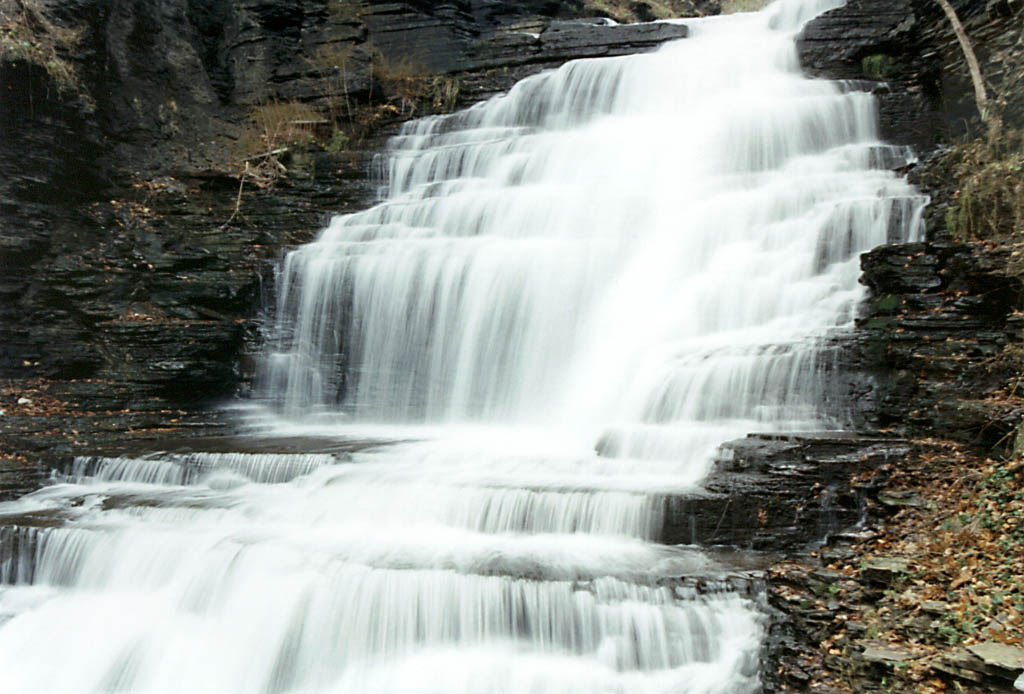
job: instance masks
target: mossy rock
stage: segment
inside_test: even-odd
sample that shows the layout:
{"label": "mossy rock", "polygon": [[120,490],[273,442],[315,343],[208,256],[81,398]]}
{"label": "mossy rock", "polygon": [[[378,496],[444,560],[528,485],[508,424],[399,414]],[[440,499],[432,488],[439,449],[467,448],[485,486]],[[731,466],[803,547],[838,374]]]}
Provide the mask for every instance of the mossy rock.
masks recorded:
{"label": "mossy rock", "polygon": [[892,314],[898,312],[902,304],[902,299],[899,295],[893,294],[886,294],[880,296],[875,299],[875,308],[879,313],[888,314]]}
{"label": "mossy rock", "polygon": [[863,74],[866,78],[874,80],[886,80],[896,77],[901,73],[903,68],[899,61],[891,56],[884,54],[873,54],[863,58],[861,64]]}
{"label": "mossy rock", "polygon": [[880,317],[874,317],[876,318],[871,318],[865,321],[861,327],[866,330],[886,330],[892,327],[894,321],[890,318]]}

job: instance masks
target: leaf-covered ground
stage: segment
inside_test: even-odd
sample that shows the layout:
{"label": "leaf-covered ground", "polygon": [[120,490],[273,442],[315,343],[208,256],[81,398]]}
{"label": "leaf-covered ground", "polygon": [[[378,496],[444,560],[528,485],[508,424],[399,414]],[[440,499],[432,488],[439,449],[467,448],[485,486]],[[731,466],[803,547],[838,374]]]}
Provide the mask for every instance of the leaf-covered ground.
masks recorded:
{"label": "leaf-covered ground", "polygon": [[[1024,462],[980,458],[961,445],[930,440],[928,452],[889,470],[890,482],[879,498],[896,511],[874,534],[851,547],[843,559],[827,563],[825,571],[836,573],[834,582],[806,607],[831,613],[831,623],[816,652],[805,659],[809,692],[1006,692],[997,681],[974,682],[951,674],[946,662],[963,648],[989,641],[1024,648]],[[811,570],[787,564],[776,571],[775,579],[787,580],[786,572]],[[888,581],[871,574],[878,565],[895,567]],[[806,601],[808,595],[785,588],[791,601]]]}

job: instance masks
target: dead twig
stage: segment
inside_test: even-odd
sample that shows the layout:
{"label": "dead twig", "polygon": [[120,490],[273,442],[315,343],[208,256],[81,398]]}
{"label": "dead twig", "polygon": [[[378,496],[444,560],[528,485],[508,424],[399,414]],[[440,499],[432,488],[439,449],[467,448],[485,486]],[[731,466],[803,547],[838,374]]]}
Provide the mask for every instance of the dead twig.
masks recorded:
{"label": "dead twig", "polygon": [[230,225],[239,213],[241,204],[243,191],[246,178],[249,172],[249,161],[245,159],[245,167],[240,177],[240,182],[237,196],[235,209],[229,219],[222,225],[222,229]]}
{"label": "dead twig", "polygon": [[249,156],[242,160],[247,164],[251,161],[255,161],[261,159],[276,157],[277,155],[287,153],[290,149],[287,147],[281,147],[273,150]]}

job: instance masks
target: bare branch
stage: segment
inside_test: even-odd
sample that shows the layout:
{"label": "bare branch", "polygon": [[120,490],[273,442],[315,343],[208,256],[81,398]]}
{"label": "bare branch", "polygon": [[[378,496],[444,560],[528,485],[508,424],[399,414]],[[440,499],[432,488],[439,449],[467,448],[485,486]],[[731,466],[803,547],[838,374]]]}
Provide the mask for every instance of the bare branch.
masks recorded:
{"label": "bare branch", "polygon": [[266,152],[253,155],[242,160],[246,162],[262,159],[271,158],[289,151],[289,147],[282,147]]}
{"label": "bare branch", "polygon": [[245,168],[240,177],[240,182],[234,211],[229,219],[222,225],[222,229],[229,226],[239,213],[242,200],[242,196],[245,180],[249,172],[249,163],[246,159],[245,164]]}
{"label": "bare branch", "polygon": [[975,94],[976,105],[982,121],[985,122],[989,117],[987,106],[988,102],[987,95],[982,76],[979,62],[964,28],[955,10],[948,0],[936,0],[943,10],[952,25],[957,38],[966,59],[973,85]]}

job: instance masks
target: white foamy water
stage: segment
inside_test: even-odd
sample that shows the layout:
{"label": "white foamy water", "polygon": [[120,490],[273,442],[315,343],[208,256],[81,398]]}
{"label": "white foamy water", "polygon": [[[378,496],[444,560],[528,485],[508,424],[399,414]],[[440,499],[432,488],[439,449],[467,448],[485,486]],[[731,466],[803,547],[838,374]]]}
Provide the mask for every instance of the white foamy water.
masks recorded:
{"label": "white foamy water", "polygon": [[923,198],[892,171],[912,154],[878,141],[874,97],[849,85],[807,79],[799,73],[793,39],[803,22],[842,3],[837,0],[783,0],[762,13],[688,22],[692,37],[646,55],[576,62],[519,83],[509,94],[456,114],[409,123],[384,158],[380,205],[334,219],[318,240],[289,254],[280,271],[275,333],[260,380],[268,402],[258,424],[263,432],[381,442],[346,453],[202,453],[80,458],[43,490],[0,506],[0,667],[4,689],[20,692],[354,693],[750,694],[758,690],[757,661],[764,619],[749,598],[723,589],[700,594],[677,579],[723,570],[697,549],[660,545],[667,496],[697,494],[719,443],[755,431],[836,426],[821,404],[827,374],[819,339],[850,325],[860,297],[858,254],[882,242],[917,235]]}

